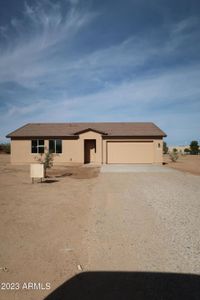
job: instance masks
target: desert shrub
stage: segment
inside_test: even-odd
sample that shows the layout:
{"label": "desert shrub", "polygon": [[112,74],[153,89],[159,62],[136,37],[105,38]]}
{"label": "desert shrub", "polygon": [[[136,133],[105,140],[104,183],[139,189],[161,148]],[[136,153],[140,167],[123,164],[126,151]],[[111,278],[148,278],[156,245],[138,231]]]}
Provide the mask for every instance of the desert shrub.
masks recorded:
{"label": "desert shrub", "polygon": [[173,151],[169,153],[169,157],[172,162],[176,162],[178,160],[179,156],[177,151]]}
{"label": "desert shrub", "polygon": [[0,151],[7,154],[10,154],[11,150],[10,143],[3,143],[1,144],[0,145]]}
{"label": "desert shrub", "polygon": [[190,149],[186,148],[184,150],[185,155],[186,154],[190,154]]}
{"label": "desert shrub", "polygon": [[168,147],[166,142],[163,142],[163,153],[166,154],[168,153]]}
{"label": "desert shrub", "polygon": [[183,151],[180,149],[179,151],[180,155],[183,155]]}
{"label": "desert shrub", "polygon": [[41,153],[40,156],[41,157],[35,157],[36,160],[41,163],[44,164],[44,172],[45,174],[44,174],[46,178],[46,174],[48,168],[49,170],[53,165],[53,160],[54,158],[52,153],[46,152],[45,153]]}

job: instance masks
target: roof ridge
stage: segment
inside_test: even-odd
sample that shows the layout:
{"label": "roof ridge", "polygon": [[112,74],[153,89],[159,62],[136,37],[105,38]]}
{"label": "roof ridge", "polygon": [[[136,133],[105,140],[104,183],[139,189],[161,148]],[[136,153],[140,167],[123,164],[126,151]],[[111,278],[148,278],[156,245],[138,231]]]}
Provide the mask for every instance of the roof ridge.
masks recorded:
{"label": "roof ridge", "polygon": [[[152,124],[156,126],[157,127],[154,122],[144,122],[146,121],[142,122],[143,121],[139,122],[132,121],[130,122],[123,121],[115,122],[110,121],[96,122],[80,122],[76,121],[78,122],[34,122],[28,123],[23,126],[22,127],[26,126],[27,125],[33,124],[37,125],[42,124],[42,125],[49,124],[53,125],[56,124],[103,124],[107,123],[114,124],[128,124],[132,123],[139,124]],[[21,126],[20,128],[17,129],[21,129]]]}

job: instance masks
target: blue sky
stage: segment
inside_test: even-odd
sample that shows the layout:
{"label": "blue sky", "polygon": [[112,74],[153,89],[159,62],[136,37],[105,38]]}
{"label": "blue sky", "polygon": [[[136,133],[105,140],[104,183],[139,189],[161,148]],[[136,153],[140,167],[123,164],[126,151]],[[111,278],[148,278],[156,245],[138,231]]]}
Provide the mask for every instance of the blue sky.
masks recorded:
{"label": "blue sky", "polygon": [[166,141],[170,144],[186,144],[195,139],[200,140],[200,2],[192,0],[155,0],[151,1],[143,0],[63,0],[57,1],[53,0],[27,1],[0,0],[0,111],[1,127],[0,138],[3,142],[7,133],[26,123],[33,122],[113,121],[153,121],[168,134]]}

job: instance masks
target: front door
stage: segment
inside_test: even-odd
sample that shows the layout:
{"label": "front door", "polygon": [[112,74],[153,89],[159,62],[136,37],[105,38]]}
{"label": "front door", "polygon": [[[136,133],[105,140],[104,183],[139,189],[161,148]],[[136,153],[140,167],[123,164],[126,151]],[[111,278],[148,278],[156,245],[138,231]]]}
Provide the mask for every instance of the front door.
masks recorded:
{"label": "front door", "polygon": [[92,139],[87,139],[89,140],[84,140],[84,163],[90,163],[95,162],[96,148],[96,140]]}

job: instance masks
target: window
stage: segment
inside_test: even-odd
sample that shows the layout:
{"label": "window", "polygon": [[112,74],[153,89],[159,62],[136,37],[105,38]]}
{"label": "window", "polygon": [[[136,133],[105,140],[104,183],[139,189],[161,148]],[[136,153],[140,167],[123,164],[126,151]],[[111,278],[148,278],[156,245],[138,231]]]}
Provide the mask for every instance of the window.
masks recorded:
{"label": "window", "polygon": [[160,142],[159,144],[158,142],[158,148],[162,147],[161,146]]}
{"label": "window", "polygon": [[32,153],[44,153],[44,140],[34,139],[36,140],[32,140]]}
{"label": "window", "polygon": [[52,153],[62,153],[62,140],[58,139],[54,139],[56,140],[49,140],[49,152]]}

